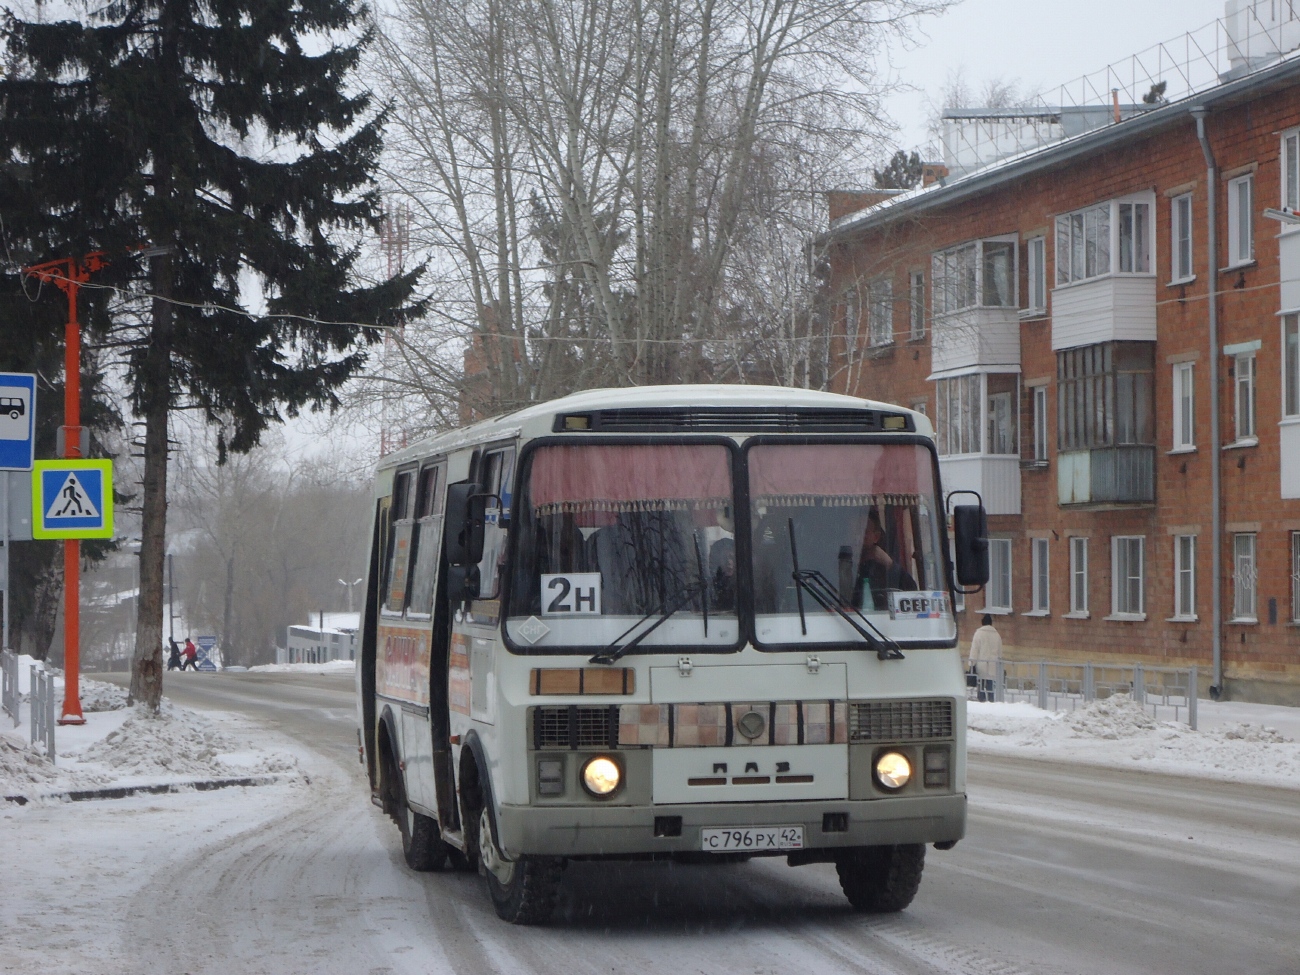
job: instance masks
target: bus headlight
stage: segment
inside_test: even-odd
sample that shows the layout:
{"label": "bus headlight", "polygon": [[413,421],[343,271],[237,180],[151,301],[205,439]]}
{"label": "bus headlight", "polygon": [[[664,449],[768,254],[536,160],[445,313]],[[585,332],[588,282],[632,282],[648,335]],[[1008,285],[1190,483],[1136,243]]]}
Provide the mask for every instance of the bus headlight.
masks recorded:
{"label": "bus headlight", "polygon": [[607,797],[617,790],[621,781],[621,771],[618,764],[611,758],[604,756],[597,756],[586,762],[582,769],[582,781],[585,789],[595,797]]}
{"label": "bus headlight", "polygon": [[907,757],[900,753],[891,751],[878,756],[875,763],[875,776],[878,783],[882,788],[888,791],[896,791],[901,789],[909,782],[912,775],[912,769],[911,764]]}

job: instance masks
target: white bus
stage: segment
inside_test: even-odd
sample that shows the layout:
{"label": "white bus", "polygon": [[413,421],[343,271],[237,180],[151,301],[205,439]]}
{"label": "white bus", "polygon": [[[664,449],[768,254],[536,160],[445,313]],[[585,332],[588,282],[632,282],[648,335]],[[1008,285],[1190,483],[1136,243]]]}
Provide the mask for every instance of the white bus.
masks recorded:
{"label": "white bus", "polygon": [[897,911],[909,905],[919,885],[926,844],[949,850],[965,831],[965,685],[952,610],[954,587],[987,581],[983,507],[954,508],[955,578],[931,425],[922,413],[842,395],[767,387],[703,385],[588,391],[448,432],[384,458],[376,477],[373,538],[357,672],[359,737],[374,801],[396,820],[407,863],[415,870],[478,869],[500,917],[519,924],[547,919],[567,859],[785,857],[794,865],[833,861],[848,901],[863,911]]}

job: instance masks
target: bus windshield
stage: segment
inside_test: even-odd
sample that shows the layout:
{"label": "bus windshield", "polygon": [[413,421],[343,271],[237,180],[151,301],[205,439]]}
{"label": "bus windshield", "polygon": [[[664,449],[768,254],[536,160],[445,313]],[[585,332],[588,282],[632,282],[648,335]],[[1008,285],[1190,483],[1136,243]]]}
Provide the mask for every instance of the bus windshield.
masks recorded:
{"label": "bus windshield", "polygon": [[758,444],[748,450],[752,538],[752,566],[756,643],[761,646],[863,642],[850,623],[812,598],[807,585],[795,582],[796,567],[804,578],[815,572],[839,606],[854,618],[865,617],[876,630],[895,641],[952,640],[955,624],[945,590],[931,451],[914,444],[862,444]]}
{"label": "bus windshield", "polygon": [[602,648],[627,643],[648,629],[638,648],[703,646],[734,647],[738,642],[734,497],[729,449],[721,444],[546,445],[531,452],[515,506],[516,551],[507,612],[506,631],[515,645],[543,651],[550,647]]}

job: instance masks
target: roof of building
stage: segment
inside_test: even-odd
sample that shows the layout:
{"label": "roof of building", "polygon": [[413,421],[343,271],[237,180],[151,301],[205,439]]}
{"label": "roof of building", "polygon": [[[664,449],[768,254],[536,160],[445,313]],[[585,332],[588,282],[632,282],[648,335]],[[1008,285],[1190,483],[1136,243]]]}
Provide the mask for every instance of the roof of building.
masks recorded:
{"label": "roof of building", "polygon": [[1294,85],[1300,78],[1300,49],[1242,77],[1160,106],[1114,124],[1016,153],[960,176],[912,190],[835,220],[829,230],[815,238],[820,244],[833,243],[933,208],[951,205],[1035,173],[1053,169],[1112,148],[1127,141],[1188,123],[1197,111],[1210,112],[1257,98],[1277,89]]}

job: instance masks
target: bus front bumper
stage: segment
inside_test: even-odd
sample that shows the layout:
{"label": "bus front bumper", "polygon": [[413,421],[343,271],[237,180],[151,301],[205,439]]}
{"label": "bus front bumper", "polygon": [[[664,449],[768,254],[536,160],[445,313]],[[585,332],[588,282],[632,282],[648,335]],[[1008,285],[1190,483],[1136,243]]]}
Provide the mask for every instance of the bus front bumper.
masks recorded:
{"label": "bus front bumper", "polygon": [[640,806],[503,806],[498,817],[499,840],[508,857],[528,854],[573,857],[626,856],[701,851],[701,828],[803,825],[805,850],[884,845],[955,842],[965,835],[967,799],[964,794],[850,801],[731,803]]}

